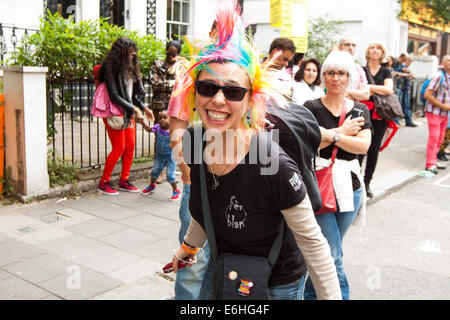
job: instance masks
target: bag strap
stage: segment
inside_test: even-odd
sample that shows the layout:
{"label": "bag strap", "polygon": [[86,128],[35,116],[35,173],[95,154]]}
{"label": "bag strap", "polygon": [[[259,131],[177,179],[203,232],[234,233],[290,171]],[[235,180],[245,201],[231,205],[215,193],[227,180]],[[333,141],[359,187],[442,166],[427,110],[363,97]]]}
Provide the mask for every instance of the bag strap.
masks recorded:
{"label": "bag strap", "polygon": [[[282,246],[283,242],[284,230],[284,217],[281,217],[281,221],[278,227],[278,234],[273,244],[268,256],[268,261],[271,267],[275,264],[278,259]],[[260,133],[262,134],[266,134],[267,142],[266,146],[267,148],[267,156],[270,160],[271,156],[271,149],[273,137],[273,132],[271,130]],[[266,184],[270,186],[270,184],[267,179],[267,175],[265,175]]]}
{"label": "bag strap", "polygon": [[[342,108],[341,114],[338,127],[342,126],[345,120],[346,110],[346,103],[344,99],[344,104]],[[334,146],[332,153],[331,159],[332,163],[331,165],[333,165],[334,162],[337,155],[338,149],[338,147],[336,146]]]}
{"label": "bag strap", "polygon": [[[216,262],[218,255],[218,250],[217,245],[212,219],[209,203],[208,197],[206,177],[206,167],[203,160],[203,143],[199,143],[202,149],[202,154],[200,166],[200,177],[201,197],[205,230],[207,236],[210,249],[211,257]],[[278,227],[279,231],[277,236],[268,255],[268,260],[271,267],[276,263],[283,243],[284,227],[284,217]]]}
{"label": "bag strap", "polygon": [[376,84],[374,78],[371,73],[370,71],[370,67],[369,69],[368,65],[364,66],[364,67],[369,77],[369,82],[370,80],[371,84],[375,85]]}
{"label": "bag strap", "polygon": [[201,197],[204,223],[205,227],[205,231],[208,239],[208,243],[210,248],[211,257],[215,262],[218,256],[218,252],[215,234],[212,221],[208,198],[206,178],[206,173],[205,175],[206,168],[203,162],[203,155],[200,166],[200,175]]}

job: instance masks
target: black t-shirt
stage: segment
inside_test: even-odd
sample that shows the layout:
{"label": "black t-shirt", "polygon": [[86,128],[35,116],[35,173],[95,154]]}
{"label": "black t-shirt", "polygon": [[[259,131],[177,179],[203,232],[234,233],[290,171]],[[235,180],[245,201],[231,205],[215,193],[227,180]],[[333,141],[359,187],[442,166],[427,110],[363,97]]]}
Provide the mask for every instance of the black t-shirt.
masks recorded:
{"label": "black t-shirt", "polygon": [[[220,184],[216,190],[211,190],[214,180],[212,174],[206,171],[207,188],[209,202],[218,250],[218,254],[229,252],[240,254],[262,256],[267,257],[278,233],[278,227],[282,217],[280,210],[291,208],[303,201],[306,195],[306,189],[301,179],[300,173],[295,163],[279,146],[276,142],[271,141],[271,157],[279,161],[278,169],[273,175],[260,175],[261,169],[271,165],[263,165],[261,160],[254,161],[250,155],[254,151],[253,147],[241,163],[236,166],[232,171],[217,178]],[[285,225],[283,244],[279,257],[273,269],[269,284],[271,286],[287,284],[297,280],[306,273],[306,265],[292,233]],[[191,169],[191,186],[189,206],[192,217],[205,229],[204,224],[201,197],[199,164],[190,164],[192,159],[184,159]],[[252,144],[254,143],[267,146],[267,135],[259,134],[252,137]]]}
{"label": "black t-shirt", "polygon": [[[384,85],[384,80],[388,78],[391,78],[392,80],[392,74],[390,70],[382,66],[381,66],[379,70],[375,76],[372,76],[374,79],[376,85]],[[366,75],[367,81],[368,79],[369,84],[372,84],[370,79],[369,70],[370,70],[368,66],[367,65],[363,68],[364,70]],[[373,102],[373,96],[371,96],[369,100],[369,101]]]}
{"label": "black t-shirt", "polygon": [[[312,112],[318,123],[322,128],[328,129],[337,128],[339,125],[340,116],[335,116],[327,109],[323,103],[320,98],[318,99],[312,100],[305,102],[304,106]],[[369,110],[366,105],[361,103],[355,102],[354,108],[358,109],[363,110],[363,116],[365,120],[364,125],[361,130],[368,129],[372,128]],[[357,158],[358,155],[351,153],[339,148],[336,158],[350,161]],[[333,148],[333,144],[329,146],[320,150],[320,157],[327,159],[331,158]],[[357,190],[361,187],[359,180],[356,175],[352,171],[353,190]],[[346,113],[345,119],[351,115],[353,108]]]}

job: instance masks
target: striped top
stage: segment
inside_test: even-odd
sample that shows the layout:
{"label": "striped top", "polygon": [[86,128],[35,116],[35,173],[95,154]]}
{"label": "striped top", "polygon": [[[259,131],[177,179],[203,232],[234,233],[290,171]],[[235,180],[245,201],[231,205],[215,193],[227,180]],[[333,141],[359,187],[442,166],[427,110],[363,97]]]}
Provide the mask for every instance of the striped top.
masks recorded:
{"label": "striped top", "polygon": [[[439,71],[438,73],[434,75],[427,88],[433,91],[433,96],[439,101],[446,104],[450,104],[450,76],[447,72],[443,71]],[[425,106],[425,112],[429,112],[442,117],[448,117],[448,111],[442,109],[437,106],[433,105],[428,99]],[[442,77],[446,77],[442,80],[441,82]]]}

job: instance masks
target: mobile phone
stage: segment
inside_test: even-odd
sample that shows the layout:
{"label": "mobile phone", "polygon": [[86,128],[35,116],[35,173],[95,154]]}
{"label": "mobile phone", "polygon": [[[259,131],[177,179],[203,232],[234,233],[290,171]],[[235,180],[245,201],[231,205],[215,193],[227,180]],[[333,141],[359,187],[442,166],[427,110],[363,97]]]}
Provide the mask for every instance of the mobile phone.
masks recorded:
{"label": "mobile phone", "polygon": [[[169,273],[173,271],[174,270],[172,261],[170,262],[163,267],[163,272],[165,273]],[[186,262],[180,261],[178,263],[178,269],[181,269],[187,266]]]}
{"label": "mobile phone", "polygon": [[355,107],[354,107],[351,114],[351,119],[353,119],[363,116],[363,110],[359,109]]}

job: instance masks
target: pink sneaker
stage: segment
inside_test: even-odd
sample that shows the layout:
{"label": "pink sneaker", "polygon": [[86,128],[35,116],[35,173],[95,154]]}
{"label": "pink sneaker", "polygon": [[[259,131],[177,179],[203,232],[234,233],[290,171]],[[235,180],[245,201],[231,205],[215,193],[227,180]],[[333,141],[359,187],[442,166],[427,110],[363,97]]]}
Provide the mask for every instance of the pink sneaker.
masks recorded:
{"label": "pink sneaker", "polygon": [[126,192],[136,193],[140,192],[140,189],[135,186],[128,180],[120,180],[118,189],[122,191],[128,191]]}
{"label": "pink sneaker", "polygon": [[109,181],[107,182],[100,181],[97,191],[98,191],[104,194],[109,195],[118,195],[119,193],[118,191],[113,188],[112,187]]}
{"label": "pink sneaker", "polygon": [[177,188],[173,193],[172,198],[171,196],[170,201],[178,201],[180,198],[180,190]]}

